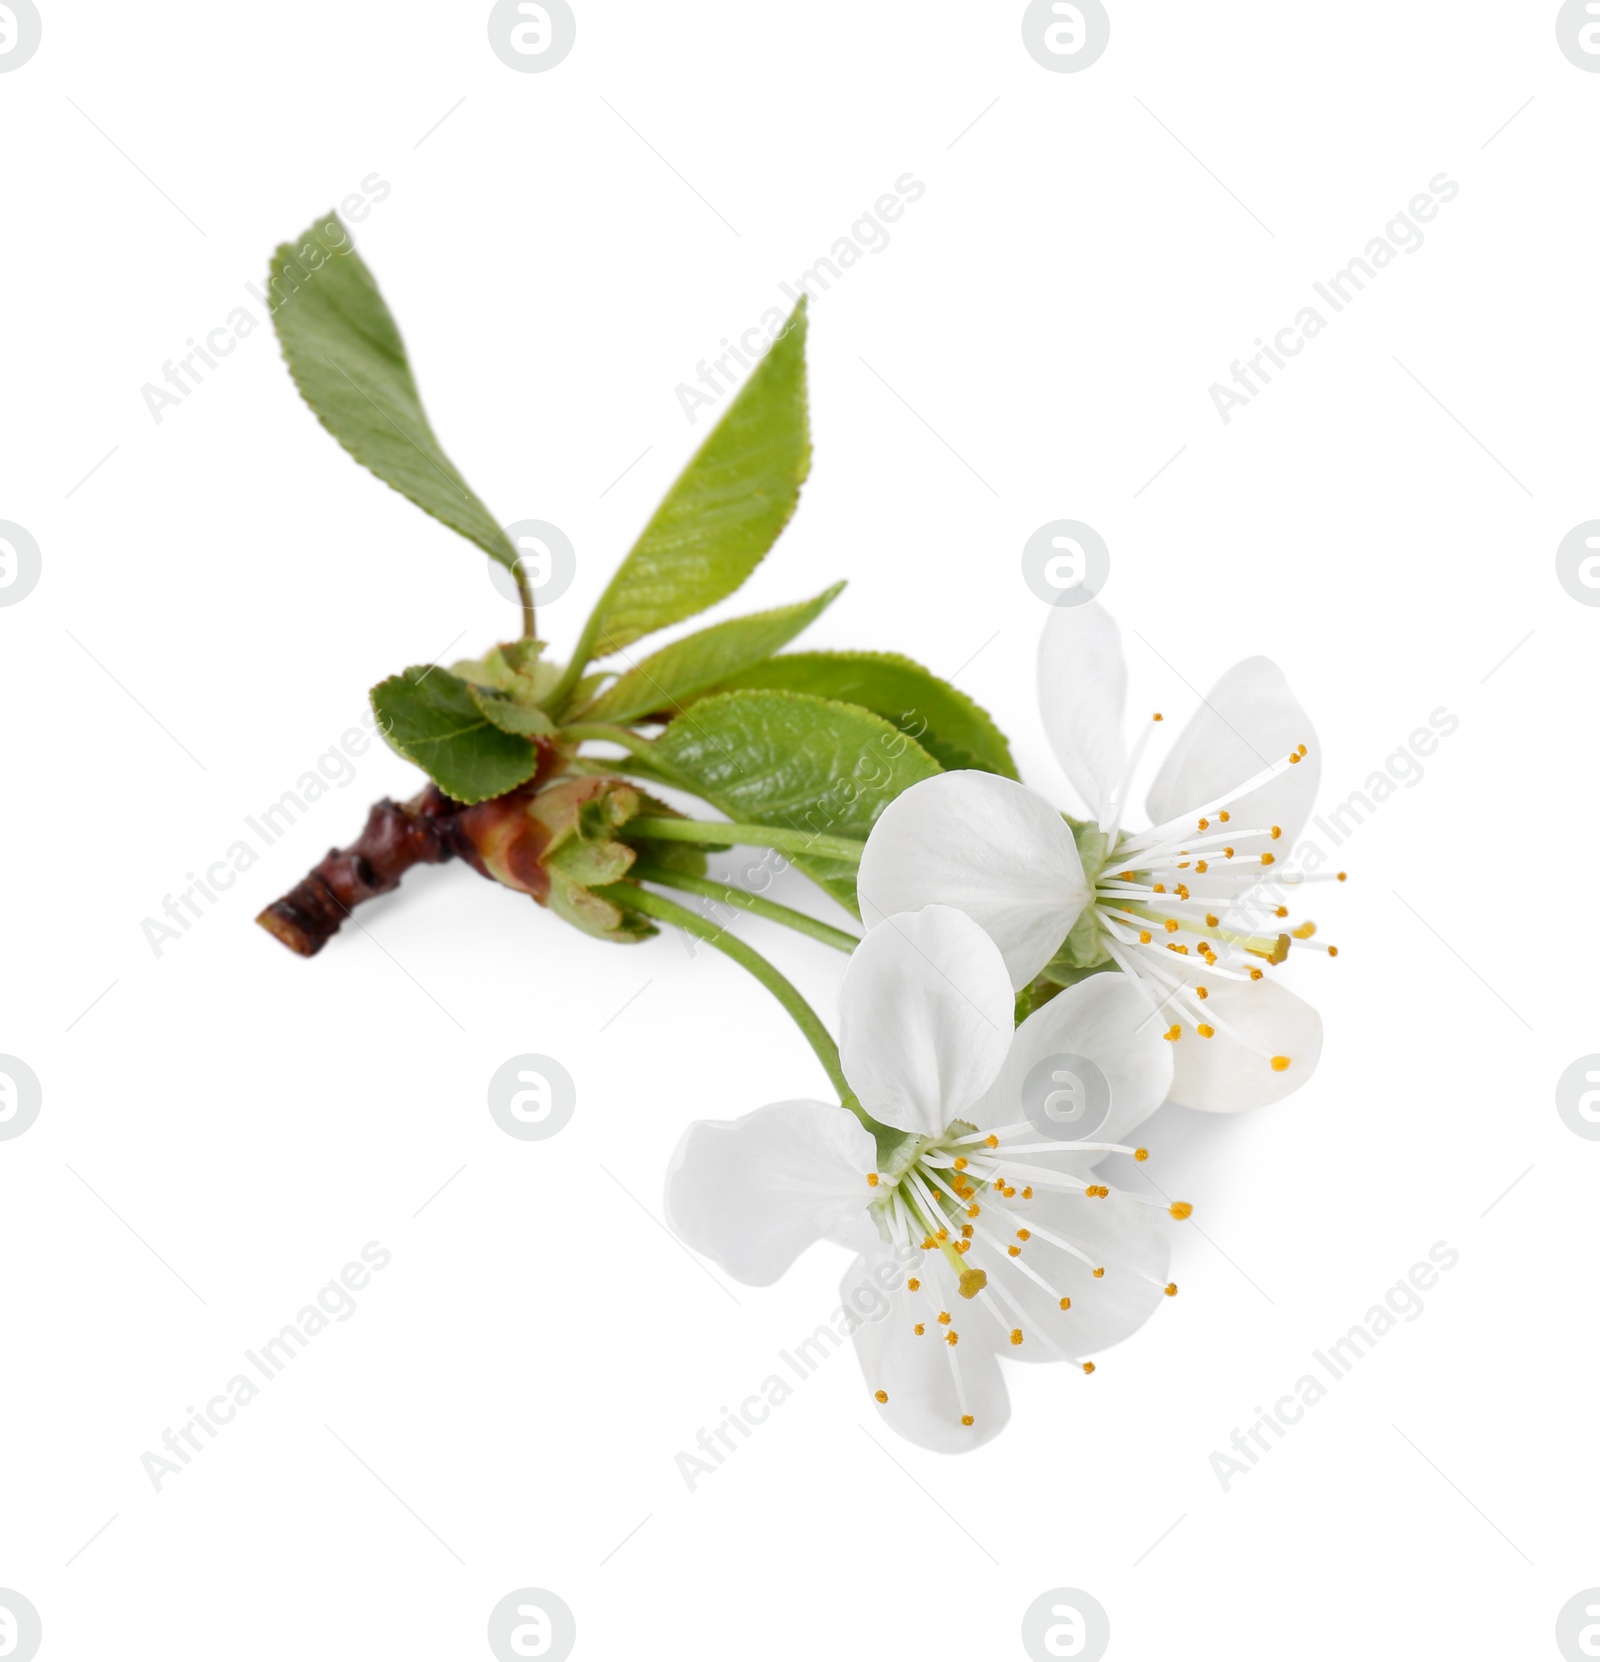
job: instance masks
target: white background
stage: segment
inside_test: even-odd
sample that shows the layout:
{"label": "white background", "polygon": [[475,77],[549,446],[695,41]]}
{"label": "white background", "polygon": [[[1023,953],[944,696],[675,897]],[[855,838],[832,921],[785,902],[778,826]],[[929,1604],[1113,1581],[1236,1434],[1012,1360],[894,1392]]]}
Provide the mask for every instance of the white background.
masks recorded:
{"label": "white background", "polygon": [[[580,1657],[1021,1654],[1021,1612],[1046,1588],[1087,1588],[1111,1614],[1111,1657],[1553,1657],[1555,1612],[1593,1583],[1594,1179],[1600,1152],[1557,1118],[1554,1081],[1596,1043],[1591,886],[1594,612],[1557,586],[1555,545],[1596,506],[1593,160],[1600,88],[1557,50],[1553,4],[1114,4],[1111,49],[1083,74],[1048,74],[1023,51],[1019,5],[580,1],[577,49],[550,74],[516,75],[488,50],[484,5],[121,6],[56,0],[36,59],[1,80],[0,513],[39,539],[44,577],[0,622],[6,784],[0,1044],[42,1077],[42,1117],[0,1152],[0,1578],[43,1612],[46,1657],[484,1657],[487,1612],[511,1588],[553,1588],[577,1614]],[[577,581],[544,618],[558,653],[696,441],[673,391],[909,170],[927,194],[812,312],[813,474],[795,523],[726,614],[851,585],[805,644],[900,649],[959,679],[1013,737],[1026,779],[1066,803],[1031,687],[1042,605],[1020,580],[1021,545],[1047,519],[1082,518],[1106,537],[1139,707],[1178,716],[1237,657],[1273,654],[1317,722],[1327,805],[1349,796],[1442,706],[1461,727],[1339,852],[1353,878],[1315,916],[1343,954],[1291,972],[1328,1024],[1321,1072],[1279,1108],[1228,1120],[1165,1112],[1148,1130],[1155,1174],[1198,1208],[1176,1251],[1181,1295],[1090,1379],[1014,1368],[1011,1429],[964,1460],[926,1455],[879,1426],[849,1355],[830,1362],[693,1494],[673,1460],[834,1308],[842,1254],[818,1247],[775,1289],[721,1288],[658,1224],[662,1170],[684,1123],[827,1088],[784,1016],[738,969],[671,936],[628,950],[591,942],[459,866],[417,872],[310,964],[277,948],[250,918],[417,774],[380,746],[159,960],[140,926],[359,719],[373,680],[515,631],[479,554],[353,465],[301,405],[264,326],[157,425],[139,389],[240,303],[274,247],[377,171],[393,190],[359,228],[445,445],[498,517],[553,520],[578,547]],[[393,1251],[351,1320],[328,1331],[159,1494],[139,1461],[372,1239]],[[1444,170],[1460,195],[1254,404],[1223,425],[1207,391]],[[1461,1263],[1269,1456],[1225,1493],[1209,1460],[1441,1240]],[[578,1113],[556,1139],[518,1144],[485,1111],[488,1076],[521,1051],[558,1056],[578,1081]],[[840,961],[820,946],[753,930],[831,1018]]]}

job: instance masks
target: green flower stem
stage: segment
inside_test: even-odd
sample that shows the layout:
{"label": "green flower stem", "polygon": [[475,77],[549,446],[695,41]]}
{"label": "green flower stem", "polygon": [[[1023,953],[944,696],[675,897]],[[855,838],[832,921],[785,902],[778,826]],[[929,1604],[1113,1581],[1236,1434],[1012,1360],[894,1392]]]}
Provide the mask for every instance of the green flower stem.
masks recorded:
{"label": "green flower stem", "polygon": [[649,816],[641,816],[627,823],[626,833],[658,841],[673,841],[720,846],[743,845],[769,847],[783,852],[838,860],[853,865],[858,865],[865,845],[858,841],[799,830],[744,823],[705,821]]}
{"label": "green flower stem", "polygon": [[713,899],[790,928],[846,953],[851,952],[859,942],[859,937],[827,925],[799,911],[766,899],[739,887],[678,872],[641,859],[631,868],[630,877]]}
{"label": "green flower stem", "polygon": [[876,1123],[866,1115],[844,1077],[835,1040],[795,987],[768,961],[742,941],[696,913],[630,882],[597,887],[592,892],[617,905],[684,929],[741,965],[768,989],[790,1015],[811,1046],[840,1097],[841,1103],[855,1113],[865,1126],[876,1134]]}
{"label": "green flower stem", "polygon": [[511,569],[516,582],[522,611],[523,625],[522,638],[529,641],[537,639],[535,605],[529,581],[521,560],[519,558]]}
{"label": "green flower stem", "polygon": [[586,740],[611,743],[622,747],[632,756],[648,759],[653,742],[626,728],[606,723],[579,723],[563,726],[557,736],[564,742],[580,742]]}

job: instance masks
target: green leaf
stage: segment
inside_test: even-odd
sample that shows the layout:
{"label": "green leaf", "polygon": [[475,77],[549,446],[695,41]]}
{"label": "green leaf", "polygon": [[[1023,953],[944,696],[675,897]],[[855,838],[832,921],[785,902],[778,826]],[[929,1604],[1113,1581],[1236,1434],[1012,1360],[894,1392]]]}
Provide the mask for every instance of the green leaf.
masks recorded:
{"label": "green leaf", "polygon": [[806,313],[803,299],[786,327],[668,493],[603,594],[585,628],[576,662],[618,651],[643,636],[701,612],[737,589],[765,556],[792,515],[811,460],[805,367]]}
{"label": "green leaf", "polygon": [[[706,698],[672,722],[652,749],[652,757],[691,790],[734,820],[864,840],[884,807],[905,789],[941,771],[937,762],[897,727],[860,707],[787,691],[739,691]],[[793,862],[854,912],[855,869],[838,861],[801,856]]]}
{"label": "green leaf", "polygon": [[527,740],[499,729],[477,705],[473,688],[445,668],[416,665],[372,688],[371,701],[391,747],[423,769],[450,798],[469,805],[506,793],[534,776],[540,764],[540,751]]}
{"label": "green leaf", "polygon": [[897,654],[865,652],[808,652],[783,655],[728,677],[718,690],[741,688],[785,689],[857,704],[876,713],[912,737],[947,770],[976,769],[1019,778],[1007,741],[988,714],[965,694],[910,659]]}
{"label": "green leaf", "polygon": [[835,599],[845,586],[841,581],[812,600],[727,621],[695,633],[656,652],[620,677],[595,703],[575,719],[627,722],[653,712],[668,711],[769,657],[806,628]]}
{"label": "green leaf", "polygon": [[440,445],[426,417],[397,326],[369,269],[355,251],[344,223],[332,214],[310,227],[295,244],[281,244],[270,262],[269,279],[274,296],[273,320],[286,362],[300,393],[325,427],[351,455],[394,489],[514,571],[519,556],[486,506],[470,489]]}
{"label": "green leaf", "polygon": [[[458,677],[487,692],[500,694],[514,703],[529,708],[541,706],[561,674],[558,668],[545,662],[541,656],[543,645],[538,641],[521,640],[494,647],[480,659],[459,660],[450,667]],[[542,733],[551,729],[542,726],[534,730]]]}
{"label": "green leaf", "polygon": [[525,738],[549,737],[555,734],[556,726],[549,716],[535,705],[520,703],[515,698],[470,685],[468,689],[472,704],[500,731]]}

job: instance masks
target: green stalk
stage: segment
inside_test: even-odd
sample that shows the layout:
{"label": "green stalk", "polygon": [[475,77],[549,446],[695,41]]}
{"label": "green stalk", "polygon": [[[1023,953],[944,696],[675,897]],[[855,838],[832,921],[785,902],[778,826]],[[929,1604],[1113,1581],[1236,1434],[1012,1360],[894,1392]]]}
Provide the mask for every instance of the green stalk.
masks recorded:
{"label": "green stalk", "polygon": [[786,1010],[804,1035],[840,1096],[841,1103],[855,1113],[868,1129],[876,1131],[876,1123],[865,1114],[842,1073],[837,1045],[821,1021],[794,986],[774,966],[745,943],[678,903],[629,882],[597,887],[592,892],[620,906],[684,929],[742,966],[767,988]]}
{"label": "green stalk", "polygon": [[521,605],[523,624],[522,638],[528,640],[536,640],[536,617],[534,600],[528,578],[520,559],[511,568],[516,583]]}
{"label": "green stalk", "polygon": [[561,728],[557,736],[563,742],[580,742],[586,740],[611,743],[622,747],[631,755],[647,759],[654,741],[646,739],[626,728],[606,723],[595,722],[572,724]]}
{"label": "green stalk", "polygon": [[739,887],[678,872],[640,859],[631,869],[630,877],[713,899],[739,908],[770,921],[783,925],[846,953],[851,952],[859,942],[859,937],[827,925],[799,911],[766,899]]}
{"label": "green stalk", "polygon": [[746,823],[705,821],[649,816],[641,816],[627,823],[626,834],[658,841],[674,841],[721,846],[743,845],[768,847],[787,853],[834,859],[858,866],[865,845],[858,841],[799,830]]}

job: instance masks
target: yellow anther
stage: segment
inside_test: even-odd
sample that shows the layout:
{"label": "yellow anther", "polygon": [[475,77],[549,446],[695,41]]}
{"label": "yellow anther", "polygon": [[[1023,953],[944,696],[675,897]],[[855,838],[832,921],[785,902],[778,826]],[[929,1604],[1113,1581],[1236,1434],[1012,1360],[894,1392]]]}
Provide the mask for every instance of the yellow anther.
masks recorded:
{"label": "yellow anther", "polygon": [[875,1187],[879,1185],[879,1175],[875,1172],[867,1175],[867,1182],[869,1186]]}
{"label": "yellow anther", "polygon": [[965,1215],[969,1217],[977,1217],[980,1213],[980,1207],[975,1203],[966,1208]]}
{"label": "yellow anther", "polygon": [[921,1323],[916,1323],[913,1330],[915,1335],[922,1336],[925,1332],[925,1326]]}
{"label": "yellow anther", "polygon": [[[962,1297],[968,1299],[974,1298],[987,1284],[987,1276],[985,1270],[972,1268],[963,1268],[960,1275],[958,1290]],[[941,1317],[942,1321],[948,1322],[948,1315]]]}
{"label": "yellow anther", "polygon": [[1235,850],[1230,846],[1223,849],[1224,857],[1231,860],[1234,856]]}
{"label": "yellow anther", "polygon": [[959,1338],[958,1333],[952,1330],[946,1336],[946,1343],[952,1347],[957,1345]]}
{"label": "yellow anther", "polygon": [[1160,722],[1164,719],[1162,714],[1159,712],[1153,713],[1152,720],[1155,722]]}
{"label": "yellow anther", "polygon": [[1263,852],[1260,856],[1260,863],[1264,866],[1269,866],[1276,863],[1276,857],[1269,852]]}
{"label": "yellow anther", "polygon": [[1209,1039],[1214,1036],[1215,1029],[1208,1024],[1202,1024],[1197,1025],[1196,1031],[1200,1037]]}
{"label": "yellow anther", "polygon": [[886,1404],[888,1400],[888,1396],[886,1392],[880,1389],[874,1393],[874,1400],[880,1404]]}
{"label": "yellow anther", "polygon": [[999,1140],[996,1135],[990,1134],[985,1140],[985,1146],[992,1149],[999,1147]]}
{"label": "yellow anther", "polygon": [[1348,874],[1343,871],[1336,873],[1337,881],[1346,882]]}
{"label": "yellow anther", "polygon": [[948,1325],[952,1319],[951,1314],[947,1311],[941,1311],[937,1318],[939,1323]]}
{"label": "yellow anther", "polygon": [[1166,893],[1167,891],[1164,884],[1157,883],[1153,887],[1153,893]]}
{"label": "yellow anther", "polygon": [[1280,839],[1282,835],[1282,828],[1275,825],[1271,829],[1271,835],[1274,840]]}
{"label": "yellow anther", "polygon": [[1207,988],[1203,986],[1197,986],[1195,990],[1198,997],[1203,1000],[1209,997],[1209,993]]}
{"label": "yellow anther", "polygon": [[1229,810],[1222,810],[1218,816],[1219,822],[1226,823],[1230,820],[1231,816]]}
{"label": "yellow anther", "polygon": [[1033,1191],[1031,1186],[1025,1186],[1021,1192],[1021,1198],[1025,1199],[1029,1199],[1033,1198]]}
{"label": "yellow anther", "polygon": [[1169,933],[1176,933],[1179,928],[1178,920],[1168,919],[1164,923],[1165,930]]}
{"label": "yellow anther", "polygon": [[974,1423],[974,1417],[970,1414],[965,1414],[961,1416],[961,1424],[965,1427],[971,1427]]}
{"label": "yellow anther", "polygon": [[1151,932],[1142,929],[1139,933],[1139,938],[1140,944],[1150,944],[1152,939]]}
{"label": "yellow anther", "polygon": [[1309,920],[1289,931],[1295,939],[1305,940],[1310,939],[1315,933],[1315,923]]}
{"label": "yellow anther", "polygon": [[1082,1371],[1086,1375],[1092,1375],[1095,1371],[1096,1365],[1092,1362],[1086,1362],[1081,1364]]}
{"label": "yellow anther", "polygon": [[1339,953],[1339,949],[1335,946],[1330,945],[1326,949],[1328,956],[1331,958],[1337,957]]}
{"label": "yellow anther", "polygon": [[1142,1148],[1136,1148],[1134,1155],[1135,1160],[1142,1163],[1148,1159],[1149,1155],[1148,1149]]}
{"label": "yellow anther", "polygon": [[1021,1247],[1016,1245],[1008,1245],[1007,1250],[1009,1256],[1015,1257],[1019,1257],[1021,1253]]}
{"label": "yellow anther", "polygon": [[1181,1037],[1181,1027],[1175,1023],[1163,1035],[1168,1041],[1175,1042]]}
{"label": "yellow anther", "polygon": [[1023,1341],[1023,1332],[1019,1327],[1011,1330],[1009,1337],[1012,1345],[1017,1346],[1021,1345]]}
{"label": "yellow anther", "polygon": [[1024,1228],[1016,1231],[1016,1238],[1021,1241],[1026,1242],[1031,1237],[1031,1232]]}
{"label": "yellow anther", "polygon": [[1098,1267],[1093,1269],[1092,1273],[1095,1279],[1103,1278],[1105,1272],[1103,1267]]}
{"label": "yellow anther", "polygon": [[1206,916],[1206,922],[1208,927],[1215,928],[1219,926],[1219,919],[1217,915],[1208,913]]}
{"label": "yellow anther", "polygon": [[1179,1201],[1171,1204],[1168,1209],[1171,1216],[1175,1219],[1181,1221],[1186,1219],[1192,1215],[1193,1208],[1190,1203]]}
{"label": "yellow anther", "polygon": [[915,1292],[920,1289],[921,1283],[919,1279],[913,1277],[908,1280],[907,1284],[908,1290]]}
{"label": "yellow anther", "polygon": [[1071,1309],[1071,1301],[1070,1297],[1062,1297],[1059,1301],[1059,1308],[1064,1311]]}
{"label": "yellow anther", "polygon": [[1198,829],[1202,831],[1209,829],[1209,820],[1205,818],[1201,818],[1198,822]]}
{"label": "yellow anther", "polygon": [[1205,874],[1208,870],[1208,861],[1201,860],[1196,863],[1195,869],[1198,874]]}
{"label": "yellow anther", "polygon": [[1249,969],[1249,976],[1254,981],[1258,981],[1263,978],[1264,972],[1258,968],[1253,967]]}
{"label": "yellow anther", "polygon": [[1169,1282],[1166,1286],[1164,1290],[1167,1296],[1174,1297],[1177,1295],[1178,1289],[1176,1282]]}
{"label": "yellow anther", "polygon": [[1270,1064],[1274,1072],[1284,1072],[1291,1066],[1291,1059],[1286,1056],[1273,1056]]}

